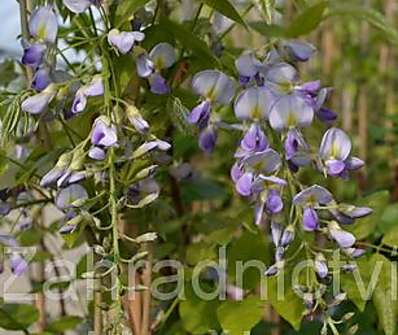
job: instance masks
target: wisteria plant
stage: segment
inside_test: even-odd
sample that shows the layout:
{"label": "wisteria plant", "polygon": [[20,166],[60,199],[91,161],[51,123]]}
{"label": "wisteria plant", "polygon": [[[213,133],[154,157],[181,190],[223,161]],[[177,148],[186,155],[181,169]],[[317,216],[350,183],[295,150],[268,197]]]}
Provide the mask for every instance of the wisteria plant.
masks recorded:
{"label": "wisteria plant", "polygon": [[[152,334],[286,334],[293,329],[301,334],[355,334],[360,328],[354,311],[363,309],[372,296],[377,310],[385,303],[397,306],[393,316],[379,311],[380,324],[387,335],[394,335],[398,304],[390,294],[397,271],[393,263],[372,248],[361,231],[362,217],[371,220],[375,199],[350,205],[339,193],[334,194],[334,183],[344,183],[356,176],[365,163],[356,157],[350,134],[339,127],[338,111],[331,110],[328,101],[333,91],[318,78],[308,78],[307,64],[317,60],[317,47],[300,37],[309,33],[336,8],[326,1],[307,4],[289,23],[283,23],[283,1],[241,1],[235,5],[226,0],[209,1],[123,0],[20,0],[22,58],[14,62],[13,74],[1,90],[1,204],[2,225],[0,239],[6,275],[29,277],[34,303],[9,300],[5,287],[0,307],[0,327],[29,334],[121,334],[147,335]],[[236,47],[230,35],[237,28],[248,36],[260,32],[264,39],[255,45],[242,39]],[[368,296],[361,291],[364,282],[372,286],[374,268],[383,274],[384,291],[377,282]],[[77,293],[81,306],[77,311],[72,291],[82,282],[86,284],[84,293]],[[79,258],[68,263],[61,254],[74,249]],[[58,291],[57,299],[51,299],[53,290]]]}

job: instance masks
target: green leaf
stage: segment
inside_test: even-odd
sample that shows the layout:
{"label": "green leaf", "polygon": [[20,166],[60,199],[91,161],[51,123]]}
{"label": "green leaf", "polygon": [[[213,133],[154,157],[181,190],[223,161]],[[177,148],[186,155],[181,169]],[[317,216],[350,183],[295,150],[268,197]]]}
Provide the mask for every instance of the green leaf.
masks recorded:
{"label": "green leaf", "polygon": [[370,278],[369,269],[370,268],[369,261],[365,258],[363,258],[357,261],[358,268],[354,271],[357,273],[343,273],[341,279],[341,285],[343,289],[347,294],[349,299],[354,303],[362,313],[365,309],[367,301],[363,299],[360,291],[358,286],[358,282],[355,277],[359,275],[363,282],[363,286],[365,289],[368,287]]}
{"label": "green leaf", "polygon": [[116,21],[118,26],[120,26],[127,21],[131,20],[132,18],[134,13],[140,8],[150,1],[151,0],[123,0],[118,6],[116,11],[117,21]]}
{"label": "green leaf", "polygon": [[[284,294],[280,297],[278,297],[278,277],[272,277],[268,278],[266,283],[267,295],[270,302],[273,307],[282,318],[289,322],[297,332],[300,328],[301,322],[305,308],[303,302],[297,294],[293,291],[292,286],[290,281],[291,273],[285,275],[284,281],[285,283],[284,290]],[[283,276],[283,273],[279,274]]]}
{"label": "green leaf", "polygon": [[395,229],[397,221],[398,221],[398,204],[391,204],[385,208],[383,213],[381,217],[381,223],[379,227],[379,230],[383,233],[387,233]]}
{"label": "green leaf", "polygon": [[367,237],[375,231],[377,226],[381,221],[381,217],[383,213],[385,208],[388,204],[389,200],[389,191],[382,191],[376,192],[362,199],[361,200],[358,205],[368,206],[375,211],[371,215],[356,221],[358,222],[354,225],[346,228],[355,235],[358,240],[363,239]]}
{"label": "green leaf", "polygon": [[196,57],[200,58],[207,63],[217,67],[219,62],[217,58],[213,55],[211,51],[207,45],[204,41],[200,39],[189,30],[182,25],[174,22],[164,17],[162,17],[160,21],[160,26],[171,34],[181,43],[183,47],[193,52]]}
{"label": "green leaf", "polygon": [[218,308],[217,313],[218,320],[225,332],[231,335],[241,335],[249,331],[261,320],[264,313],[264,303],[257,297],[249,297],[241,301],[226,301]]}
{"label": "green leaf", "polygon": [[211,330],[219,329],[219,324],[217,320],[217,316],[216,312],[219,305],[219,303],[217,300],[207,301],[203,300],[196,296],[192,289],[188,289],[186,299],[179,304],[179,313],[185,330],[194,335],[207,333],[210,329]]}
{"label": "green leaf", "polygon": [[[382,264],[382,267],[376,288],[373,295],[373,300],[378,316],[381,325],[386,335],[395,335],[396,326],[398,321],[398,307],[396,299],[396,288],[393,287],[394,284],[396,285],[397,272],[396,265],[394,265],[383,256],[379,254],[374,254],[371,260],[373,264],[372,269],[375,269],[377,263]],[[392,279],[392,275],[395,275],[395,283]]]}
{"label": "green leaf", "polygon": [[227,194],[225,188],[221,185],[213,180],[205,179],[195,179],[195,180],[184,182],[182,184],[182,199],[186,202],[200,201],[209,200],[213,200],[225,198]]}
{"label": "green leaf", "polygon": [[293,38],[308,34],[318,27],[322,21],[324,17],[324,13],[327,7],[328,3],[327,1],[322,1],[307,8],[295,17],[294,17],[292,22],[290,24],[286,29],[286,33],[287,37]]}
{"label": "green leaf", "polygon": [[389,232],[383,237],[382,243],[388,245],[392,247],[398,247],[398,230],[396,229],[394,229]]}
{"label": "green leaf", "polygon": [[47,329],[48,331],[57,332],[63,332],[67,330],[73,330],[83,321],[82,318],[75,316],[64,316],[54,321],[48,325]]}
{"label": "green leaf", "polygon": [[249,25],[252,29],[266,37],[284,37],[286,33],[284,28],[281,26],[271,24],[271,25],[266,23],[262,21],[256,21],[254,22],[250,22]]}
{"label": "green leaf", "polygon": [[230,1],[226,0],[198,0],[201,2],[214,9],[223,15],[240,24],[246,28],[246,24],[243,19],[239,13],[231,3]]}
{"label": "green leaf", "polygon": [[38,320],[39,314],[37,310],[34,306],[26,304],[15,304],[11,303],[9,304],[4,304],[0,306],[0,327],[9,330],[25,330],[31,325]]}
{"label": "green leaf", "polygon": [[190,244],[187,249],[186,259],[187,263],[191,265],[195,265],[201,261],[214,260],[215,260],[217,255],[216,254],[214,247],[213,247],[208,243],[204,241],[201,241],[201,242]]}
{"label": "green leaf", "polygon": [[246,289],[253,289],[257,287],[263,274],[261,270],[255,267],[249,267],[247,262],[254,262],[259,261],[259,264],[267,264],[269,257],[268,253],[267,242],[263,234],[260,233],[254,234],[250,232],[244,232],[242,236],[231,242],[227,249],[228,269],[228,274],[231,280],[235,282],[236,276],[240,275],[240,271],[237,271],[236,265],[241,263],[243,267],[247,266],[242,274],[243,278],[242,286]]}

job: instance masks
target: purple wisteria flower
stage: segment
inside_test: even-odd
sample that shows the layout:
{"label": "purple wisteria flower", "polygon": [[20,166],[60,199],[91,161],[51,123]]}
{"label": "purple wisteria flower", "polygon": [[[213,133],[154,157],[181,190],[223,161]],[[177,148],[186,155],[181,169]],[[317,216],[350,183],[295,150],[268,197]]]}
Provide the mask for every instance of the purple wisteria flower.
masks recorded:
{"label": "purple wisteria flower", "polygon": [[238,149],[235,154],[235,158],[243,158],[251,155],[257,152],[261,152],[265,150],[269,147],[268,140],[262,129],[260,125],[256,123],[252,123],[250,127],[245,133],[241,141],[240,140],[240,145]]}
{"label": "purple wisteria flower", "polygon": [[153,47],[149,54],[143,53],[138,57],[136,62],[138,75],[143,78],[148,78],[150,85],[152,93],[160,95],[167,94],[170,92],[170,88],[167,83],[165,79],[161,74],[162,71],[169,68],[174,65],[177,59],[176,52],[173,46],[168,43],[163,43],[158,44]]}
{"label": "purple wisteria flower", "polygon": [[51,6],[44,6],[38,8],[31,14],[29,24],[29,31],[32,36],[37,39],[46,43],[55,43],[57,37],[58,27],[57,17],[54,10]]}
{"label": "purple wisteria flower", "polygon": [[145,34],[139,31],[120,31],[117,29],[112,29],[108,34],[108,43],[113,46],[122,54],[126,54],[131,51],[134,46],[137,42],[141,42],[145,39]]}
{"label": "purple wisteria flower", "polygon": [[44,56],[47,49],[46,45],[41,43],[34,43],[24,47],[24,51],[23,55],[22,60],[21,59],[22,64],[30,66],[32,68],[36,68],[42,63],[43,59]]}
{"label": "purple wisteria flower", "polygon": [[248,84],[253,80],[257,80],[257,84],[262,84],[262,79],[259,74],[265,70],[265,66],[262,62],[258,60],[253,52],[249,51],[250,52],[244,52],[235,62],[235,67],[237,68],[239,75],[239,80],[241,84]]}
{"label": "purple wisteria flower", "polygon": [[202,151],[206,153],[210,153],[213,151],[216,144],[217,138],[217,131],[215,126],[211,125],[206,128],[202,130],[199,136],[199,146],[202,150]]}
{"label": "purple wisteria flower", "polygon": [[325,165],[326,173],[331,176],[347,177],[349,170],[354,170],[358,169],[364,165],[363,161],[355,157],[350,157],[352,146],[351,142],[347,134],[342,130],[338,128],[331,128],[326,131],[323,137],[320,145],[319,154]]}
{"label": "purple wisteria flower", "polygon": [[288,61],[299,62],[305,62],[309,60],[316,52],[316,48],[311,44],[303,41],[295,40],[290,40],[288,41],[283,41],[280,46],[280,52]]}
{"label": "purple wisteria flower", "polygon": [[295,129],[289,129],[286,136],[284,143],[285,157],[289,163],[289,167],[296,171],[300,167],[310,164],[311,160],[310,150],[309,146],[306,142],[302,134],[299,130],[294,128]]}
{"label": "purple wisteria flower", "polygon": [[258,181],[264,181],[262,178],[275,172],[279,168],[281,164],[281,160],[279,154],[275,150],[271,149],[266,149],[265,151],[254,154],[242,160],[242,174],[239,179],[236,180],[236,189],[239,194],[243,196],[251,196],[255,191],[258,192]]}
{"label": "purple wisteria flower", "polygon": [[92,5],[98,5],[100,1],[98,0],[63,0],[64,5],[72,12],[76,14],[78,14],[82,13],[86,10]]}
{"label": "purple wisteria flower", "polygon": [[52,100],[55,96],[57,92],[55,87],[52,83],[50,85],[46,87],[46,89],[39,93],[33,96],[29,97],[22,102],[21,107],[23,111],[32,114],[39,114],[45,111],[47,107]]}
{"label": "purple wisteria flower", "polygon": [[327,277],[329,271],[327,265],[326,260],[323,254],[319,253],[316,256],[314,263],[314,267],[316,272],[320,278],[324,278]]}
{"label": "purple wisteria flower", "polygon": [[333,221],[329,223],[328,228],[329,233],[332,238],[337,242],[340,247],[340,248],[345,249],[350,248],[355,244],[356,240],[354,235],[346,231],[342,230],[340,226],[335,222]]}
{"label": "purple wisteria flower", "polygon": [[64,210],[68,209],[75,208],[77,203],[85,200],[88,199],[88,194],[84,187],[78,184],[73,184],[69,186],[60,190],[57,195],[55,203],[56,205],[59,209]]}
{"label": "purple wisteria flower", "polygon": [[276,99],[274,95],[270,90],[265,87],[251,87],[241,92],[236,99],[234,105],[234,109],[236,117],[241,120],[256,120],[254,121],[264,120],[268,119],[270,113],[275,103]]}
{"label": "purple wisteria flower", "polygon": [[89,97],[102,96],[104,93],[104,89],[102,77],[101,75],[95,75],[89,83],[79,88],[76,93],[72,105],[72,114],[76,114],[80,113],[84,111],[87,105],[87,98]]}
{"label": "purple wisteria flower", "polygon": [[192,110],[187,119],[189,123],[197,125],[201,129],[206,128],[209,122],[212,108],[215,104],[224,105],[230,103],[235,93],[235,86],[233,80],[222,72],[215,70],[206,70],[194,75],[192,82],[192,86],[195,93],[201,96],[204,100]]}
{"label": "purple wisteria flower", "polygon": [[141,134],[147,134],[149,130],[150,126],[148,122],[143,118],[138,109],[134,106],[129,106],[126,111],[128,120],[137,132]]}
{"label": "purple wisteria flower", "polygon": [[7,235],[0,235],[0,244],[4,245],[6,247],[10,248],[10,259],[9,259],[11,271],[17,276],[22,276],[28,269],[28,264],[21,254],[18,243],[14,237]]}
{"label": "purple wisteria flower", "polygon": [[91,136],[91,143],[95,146],[108,148],[117,145],[117,133],[116,126],[111,124],[110,120],[103,116],[99,116],[94,122],[92,131]]}
{"label": "purple wisteria flower", "polygon": [[307,188],[294,196],[293,203],[296,205],[298,205],[304,208],[303,215],[303,227],[305,231],[313,231],[319,229],[319,220],[318,215],[314,207],[321,205],[326,205],[333,201],[333,197],[331,193],[326,189],[318,185],[314,185]]}
{"label": "purple wisteria flower", "polygon": [[285,129],[300,128],[308,127],[312,122],[314,114],[314,110],[305,100],[301,95],[297,93],[293,93],[282,97],[274,104],[270,112],[269,116],[269,120],[271,127],[277,131],[281,131]]}
{"label": "purple wisteria flower", "polygon": [[49,68],[45,67],[42,67],[37,70],[34,75],[32,81],[32,85],[31,83],[32,88],[39,92],[45,90],[52,81],[50,77],[50,72]]}

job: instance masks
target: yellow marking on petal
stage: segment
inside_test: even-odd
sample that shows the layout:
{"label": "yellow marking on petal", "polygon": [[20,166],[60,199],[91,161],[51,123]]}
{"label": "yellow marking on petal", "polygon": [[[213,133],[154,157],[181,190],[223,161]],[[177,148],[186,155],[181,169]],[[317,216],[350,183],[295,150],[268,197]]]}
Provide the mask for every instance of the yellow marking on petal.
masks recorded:
{"label": "yellow marking on petal", "polygon": [[156,57],[155,63],[155,67],[159,70],[163,69],[165,65],[165,63],[162,57],[158,57],[157,59]]}
{"label": "yellow marking on petal", "polygon": [[45,23],[44,22],[39,25],[37,34],[40,39],[45,40],[48,34],[47,33],[47,28]]}
{"label": "yellow marking on petal", "polygon": [[332,144],[331,151],[331,159],[335,159],[333,158],[338,157],[340,152],[340,148],[337,142],[335,140]]}
{"label": "yellow marking on petal", "polygon": [[253,119],[261,119],[261,110],[259,104],[256,104],[252,109],[250,115],[251,115]]}
{"label": "yellow marking on petal", "polygon": [[295,127],[297,124],[297,120],[296,116],[292,113],[290,112],[288,115],[287,121],[287,125],[290,129],[290,127]]}

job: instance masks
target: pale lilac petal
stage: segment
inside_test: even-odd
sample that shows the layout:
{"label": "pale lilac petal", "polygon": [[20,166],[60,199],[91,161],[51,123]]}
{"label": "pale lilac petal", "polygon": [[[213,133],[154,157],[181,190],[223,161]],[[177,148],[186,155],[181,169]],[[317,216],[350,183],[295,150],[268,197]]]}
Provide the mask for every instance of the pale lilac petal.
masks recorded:
{"label": "pale lilac petal", "polygon": [[286,247],[294,240],[295,236],[295,231],[293,226],[291,225],[289,225],[284,231],[281,238],[280,242],[280,246],[284,248]]}
{"label": "pale lilac petal", "polygon": [[50,70],[47,68],[39,68],[35,73],[32,79],[32,88],[37,91],[43,91],[51,82],[50,74]]}
{"label": "pale lilac petal", "polygon": [[330,160],[334,159],[336,160],[345,161],[348,157],[351,151],[352,146],[350,139],[346,133],[342,130],[337,128],[331,128],[327,130],[322,139],[319,152],[321,158],[325,160]]}
{"label": "pale lilac petal", "polygon": [[154,64],[151,59],[150,59],[146,53],[142,53],[136,60],[137,72],[140,77],[145,78],[149,77],[154,71]]}
{"label": "pale lilac petal", "polygon": [[272,107],[275,102],[275,98],[271,91],[264,87],[250,87],[239,94],[235,101],[234,106],[234,111],[237,118],[241,120],[254,119],[267,119]]}
{"label": "pale lilac petal", "polygon": [[100,117],[95,120],[91,137],[91,141],[93,145],[99,146],[110,147],[116,145],[117,141],[117,133],[115,125],[110,125],[108,121]]}
{"label": "pale lilac petal", "polygon": [[309,126],[312,122],[314,114],[313,108],[306,102],[304,98],[297,94],[293,94],[291,95],[283,96],[274,104],[270,112],[269,117],[269,121],[272,128],[278,131],[282,130],[296,127],[300,128]]}
{"label": "pale lilac petal", "polygon": [[129,121],[135,129],[135,130],[141,134],[146,134],[149,130],[150,127],[148,122],[146,121],[135,107],[131,107],[127,109],[127,114]]}
{"label": "pale lilac petal", "polygon": [[102,149],[98,147],[92,147],[89,152],[88,155],[88,156],[94,160],[96,160],[101,161],[105,159],[106,155],[105,151]]}
{"label": "pale lilac petal", "polygon": [[267,195],[266,204],[266,208],[268,212],[272,214],[276,214],[282,211],[284,206],[282,199],[278,190],[270,189]]}
{"label": "pale lilac petal", "polygon": [[280,63],[271,66],[266,73],[266,79],[269,85],[281,93],[287,93],[293,88],[292,85],[298,81],[298,73],[296,69],[292,65],[285,63]]}
{"label": "pale lilac petal", "polygon": [[57,17],[52,7],[48,6],[43,6],[35,10],[31,15],[29,23],[29,28],[30,34],[34,37],[49,43],[54,43],[56,40],[58,29]]}
{"label": "pale lilac petal", "polygon": [[65,174],[66,168],[55,167],[52,169],[43,176],[40,182],[40,186],[45,187],[47,187],[51,185],[56,183],[59,178]]}
{"label": "pale lilac petal", "polygon": [[365,165],[364,161],[356,157],[350,157],[345,161],[346,167],[349,170],[356,170],[361,168]]}
{"label": "pale lilac petal", "polygon": [[29,97],[22,102],[21,107],[23,111],[32,114],[39,114],[43,112],[54,97],[56,93],[53,86],[49,85],[44,91],[33,96]]}
{"label": "pale lilac petal", "polygon": [[150,88],[151,92],[158,95],[162,95],[170,93],[170,88],[167,83],[166,79],[161,75],[158,73],[153,73],[149,78]]}
{"label": "pale lilac petal", "polygon": [[328,274],[329,271],[324,257],[318,257],[315,259],[314,266],[315,270],[320,278],[326,278]]}
{"label": "pale lilac petal", "polygon": [[177,59],[176,51],[173,46],[168,43],[160,43],[153,47],[154,48],[150,51],[149,56],[150,58],[154,64],[156,69],[159,70],[170,68],[176,61]]}
{"label": "pale lilac petal", "polygon": [[333,199],[332,195],[328,190],[321,186],[317,185],[313,185],[313,186],[307,188],[296,194],[293,200],[293,204],[305,206],[307,204],[326,204],[330,203]]}
{"label": "pale lilac petal", "polygon": [[252,194],[253,174],[251,173],[246,173],[242,175],[242,176],[237,182],[235,186],[238,193],[241,195],[246,197],[251,195]]}
{"label": "pale lilac petal", "polygon": [[279,155],[274,149],[268,149],[263,152],[255,154],[245,159],[244,162],[247,165],[251,167],[258,172],[266,175],[271,174],[277,170],[281,165],[281,160]]}
{"label": "pale lilac petal", "polygon": [[41,64],[45,53],[46,51],[46,46],[40,43],[36,43],[31,45],[24,49],[24,53],[22,59],[22,64],[32,66],[30,67],[35,68]]}
{"label": "pale lilac petal", "polygon": [[104,93],[104,87],[102,77],[101,75],[95,75],[92,79],[90,83],[88,85],[84,86],[83,91],[84,95],[89,96],[102,96]]}
{"label": "pale lilac petal", "polygon": [[339,160],[328,160],[327,162],[326,160],[326,165],[327,171],[330,176],[337,176],[341,174],[344,171],[345,167],[345,163]]}
{"label": "pale lilac petal", "polygon": [[274,184],[280,186],[286,186],[287,184],[287,182],[285,180],[275,176],[267,176],[261,175],[258,177],[262,180],[271,184]]}
{"label": "pale lilac petal", "polygon": [[17,276],[22,276],[28,269],[28,264],[24,258],[20,255],[16,253],[13,253],[10,258],[10,266],[13,273],[14,274]]}
{"label": "pale lilac petal", "polygon": [[71,208],[73,207],[73,203],[77,201],[78,200],[84,200],[88,199],[88,194],[84,187],[78,184],[73,184],[61,190],[60,190],[57,195],[55,204],[58,208],[63,210],[66,209]]}
{"label": "pale lilac petal", "polygon": [[305,62],[309,60],[314,54],[316,51],[316,49],[312,44],[305,42],[297,40],[292,40],[290,41],[285,41],[282,45],[283,50],[286,55],[290,60],[295,61]]}
{"label": "pale lilac petal", "polygon": [[354,235],[335,226],[332,226],[329,230],[331,237],[338,243],[340,247],[344,249],[352,247],[355,244],[356,240],[354,236]]}
{"label": "pale lilac petal", "polygon": [[207,127],[210,118],[211,104],[208,100],[205,100],[195,107],[193,109],[189,115],[188,114],[187,120],[190,124],[194,124],[198,125],[199,128],[203,128]]}
{"label": "pale lilac petal", "polygon": [[235,91],[235,85],[233,80],[222,72],[214,70],[206,70],[196,74],[193,78],[192,83],[193,90],[199,95],[203,96],[211,101],[217,102],[221,104],[228,104],[232,99],[234,95]]}
{"label": "pale lilac petal", "polygon": [[241,76],[249,78],[249,79],[254,77],[259,71],[259,69],[263,67],[263,65],[255,56],[253,52],[245,52],[235,61],[235,65],[240,75]]}
{"label": "pale lilac petal", "polygon": [[88,0],[63,0],[64,5],[71,11],[74,13],[78,14],[83,12],[91,5],[92,1]]}
{"label": "pale lilac petal", "polygon": [[248,153],[261,152],[268,148],[268,140],[266,136],[259,125],[255,123],[250,126],[249,130],[245,133],[243,138],[240,143],[240,147],[244,152]]}
{"label": "pale lilac petal", "polygon": [[237,162],[232,166],[230,173],[232,181],[235,183],[243,176],[244,172],[241,164]]}
{"label": "pale lilac petal", "polygon": [[87,97],[84,93],[84,88],[80,88],[76,93],[73,101],[71,110],[73,114],[77,114],[83,112],[85,109],[87,105]]}
{"label": "pale lilac petal", "polygon": [[318,216],[316,212],[313,208],[309,207],[307,207],[304,209],[303,216],[303,226],[304,230],[310,232],[318,229],[319,227],[319,220]]}
{"label": "pale lilac petal", "polygon": [[199,147],[206,153],[210,153],[213,151],[216,144],[217,138],[217,132],[215,128],[211,126],[210,126],[202,130],[202,131],[199,136]]}
{"label": "pale lilac petal", "polygon": [[281,225],[273,221],[271,223],[271,232],[272,240],[275,246],[278,247],[281,239],[283,230]]}

